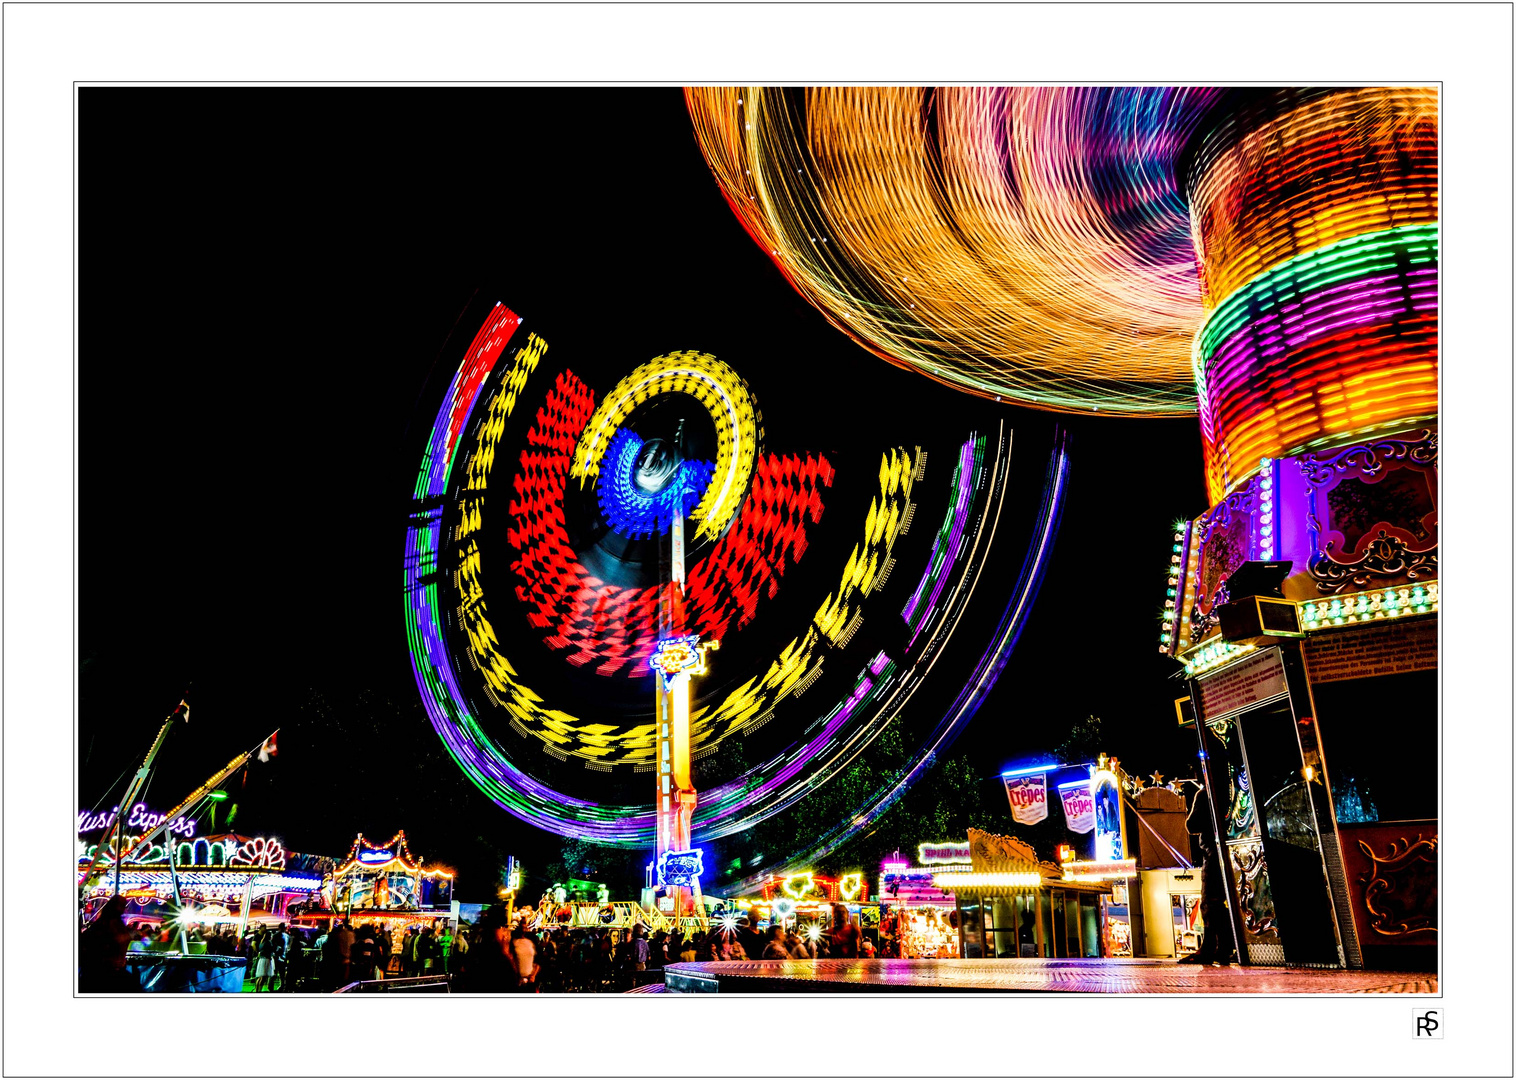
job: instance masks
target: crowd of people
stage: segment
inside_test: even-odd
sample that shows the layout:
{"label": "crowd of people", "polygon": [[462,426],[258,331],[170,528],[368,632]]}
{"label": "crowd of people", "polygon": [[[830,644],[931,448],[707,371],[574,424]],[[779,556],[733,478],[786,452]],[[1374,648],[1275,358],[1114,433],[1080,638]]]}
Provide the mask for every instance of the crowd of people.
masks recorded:
{"label": "crowd of people", "polygon": [[455,934],[449,921],[408,925],[398,936],[386,926],[366,923],[354,927],[348,920],[320,932],[314,939],[309,951],[318,957],[319,982],[332,990],[356,982],[395,978],[415,978],[452,974],[470,945],[465,935]]}
{"label": "crowd of people", "polygon": [[465,936],[470,945],[451,985],[454,992],[520,993],[621,992],[654,978],[643,974],[677,962],[760,959],[865,958],[877,955],[876,942],[852,921],[844,904],[834,905],[830,925],[801,934],[792,926],[773,925],[761,932],[747,917],[739,917],[729,930],[718,917],[707,932],[687,935],[677,930],[649,932],[644,924],[625,929],[551,927],[538,932],[528,928],[526,918],[507,926],[502,909],[491,909]]}
{"label": "crowd of people", "polygon": [[793,924],[758,927],[744,915],[717,913],[705,932],[653,931],[640,924],[628,929],[550,927],[534,931],[529,910],[508,921],[507,908],[498,905],[485,910],[477,925],[461,924],[456,934],[448,921],[412,925],[393,931],[383,924],[341,921],[324,928],[279,923],[251,927],[239,938],[234,924],[124,923],[124,903],[112,903],[86,930],[81,942],[81,989],[136,989],[124,975],[125,958],[131,952],[177,950],[192,942],[188,951],[247,957],[247,980],[254,992],[327,992],[368,980],[448,975],[454,992],[619,992],[658,978],[662,967],[675,962],[775,959],[865,958],[890,954],[896,938],[862,931],[842,904],[833,905],[829,924],[811,923],[800,932]]}
{"label": "crowd of people", "polygon": [[132,953],[181,952],[191,955],[241,956],[246,958],[245,986],[255,992],[326,992],[360,981],[450,974],[470,942],[464,935],[455,934],[448,921],[412,924],[394,932],[382,924],[340,922],[327,927],[293,925],[285,922],[248,926],[239,938],[235,922],[185,923],[139,919],[127,922],[125,899],[113,896],[81,933],[79,971],[82,992],[133,992],[141,988],[125,968]]}

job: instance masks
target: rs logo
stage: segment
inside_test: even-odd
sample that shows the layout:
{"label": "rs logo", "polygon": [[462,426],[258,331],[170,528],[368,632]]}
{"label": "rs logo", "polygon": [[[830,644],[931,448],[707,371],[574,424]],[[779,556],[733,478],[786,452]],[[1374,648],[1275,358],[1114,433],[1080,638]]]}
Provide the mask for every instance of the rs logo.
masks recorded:
{"label": "rs logo", "polygon": [[1414,1012],[1415,1025],[1414,1038],[1425,1038],[1442,1039],[1443,1035],[1441,1031],[1441,1009],[1435,1008],[1416,1008]]}

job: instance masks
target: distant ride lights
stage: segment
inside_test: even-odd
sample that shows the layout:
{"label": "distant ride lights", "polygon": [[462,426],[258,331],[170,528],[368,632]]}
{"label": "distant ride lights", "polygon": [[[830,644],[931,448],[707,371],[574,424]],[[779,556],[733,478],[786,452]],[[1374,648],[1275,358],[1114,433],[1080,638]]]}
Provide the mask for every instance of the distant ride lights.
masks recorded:
{"label": "distant ride lights", "polygon": [[[846,484],[857,516],[834,525],[847,539],[836,569],[806,572],[822,585],[777,649],[740,648],[743,631],[763,615],[809,550],[840,471],[821,453],[770,453],[754,394],[732,368],[705,352],[671,352],[640,365],[603,395],[566,367],[543,372],[549,345],[503,305],[494,306],[454,374],[428,437],[407,530],[403,605],[414,673],[429,719],[468,778],[508,812],[535,826],[596,844],[657,849],[665,862],[786,810],[840,773],[901,715],[957,628],[989,557],[1009,478],[1010,433],[1003,426],[959,436],[939,452],[954,465],[928,493],[946,504],[936,545],[885,598],[902,538],[916,515],[928,454],[920,445],[849,451]],[[798,836],[785,864],[801,866],[881,815],[972,716],[1013,646],[1042,575],[1062,500],[1067,459],[1057,442],[1029,550],[998,627],[962,694],[930,729],[911,766],[862,798],[855,814],[815,837]],[[732,736],[750,737],[762,728],[765,741],[748,766],[713,778],[695,801],[693,767]],[[605,803],[585,793],[610,789],[617,770],[653,773],[657,802]],[[866,615],[896,621],[904,648],[850,648]],[[563,661],[576,707],[526,681],[552,658]],[[801,696],[838,663],[844,666],[834,703]],[[647,680],[652,714],[619,689],[631,680]]]}

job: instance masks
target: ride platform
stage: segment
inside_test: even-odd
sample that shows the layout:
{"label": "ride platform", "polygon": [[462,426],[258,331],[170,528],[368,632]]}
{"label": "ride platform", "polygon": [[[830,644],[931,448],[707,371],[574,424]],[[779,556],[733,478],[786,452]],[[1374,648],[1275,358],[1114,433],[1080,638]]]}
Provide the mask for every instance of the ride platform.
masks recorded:
{"label": "ride platform", "polygon": [[822,959],[675,963],[664,967],[664,984],[670,993],[939,993],[1280,994],[1438,993],[1438,977],[1430,973],[1299,969],[1179,964],[1173,961],[1138,959]]}

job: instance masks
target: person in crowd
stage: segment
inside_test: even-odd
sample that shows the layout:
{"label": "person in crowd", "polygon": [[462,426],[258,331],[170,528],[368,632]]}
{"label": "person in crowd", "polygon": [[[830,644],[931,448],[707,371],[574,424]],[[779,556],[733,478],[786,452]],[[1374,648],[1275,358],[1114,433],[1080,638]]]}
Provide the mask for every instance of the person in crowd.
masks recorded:
{"label": "person in crowd", "polygon": [[736,936],[744,951],[749,958],[755,958],[761,955],[765,944],[763,937],[756,929],[752,920],[745,916],[738,920]]}
{"label": "person in crowd", "polygon": [[336,945],[338,986],[346,985],[352,981],[354,969],[354,956],[357,945],[357,935],[349,920],[344,921],[335,936]]}
{"label": "person in crowd", "polygon": [[576,989],[583,991],[593,991],[595,987],[595,966],[597,959],[597,945],[594,935],[588,931],[582,930],[578,932],[574,948],[574,977]]}
{"label": "person in crowd", "polygon": [[513,962],[517,978],[517,989],[521,992],[532,993],[536,992],[535,980],[540,969],[536,957],[537,952],[536,941],[528,931],[518,928],[512,936],[510,946],[510,956]]}
{"label": "person in crowd", "polygon": [[859,929],[851,920],[846,906],[835,902],[832,906],[832,923],[830,943],[830,956],[842,958],[857,958],[859,954],[859,941],[861,934]]}
{"label": "person in crowd", "polygon": [[127,901],[117,894],[107,900],[102,910],[81,933],[78,974],[80,993],[138,992],[141,988],[136,979],[126,971],[127,949],[132,936],[123,919]]}
{"label": "person in crowd", "polygon": [[1180,963],[1211,964],[1215,966],[1228,965],[1235,962],[1235,948],[1229,913],[1225,905],[1226,886],[1222,876],[1222,860],[1217,856],[1215,829],[1212,807],[1205,788],[1201,787],[1197,791],[1187,817],[1187,829],[1195,839],[1202,856],[1200,916],[1203,925],[1199,950],[1180,959]]}
{"label": "person in crowd", "polygon": [[451,950],[446,960],[447,971],[451,974],[461,970],[468,952],[472,944],[471,939],[471,927],[466,923],[460,923],[458,931],[453,937]]}
{"label": "person in crowd", "polygon": [[764,960],[783,959],[790,959],[790,954],[786,947],[783,928],[777,924],[769,926],[767,934],[767,942],[760,957]]}
{"label": "person in crowd", "polygon": [[359,926],[356,931],[353,955],[353,979],[361,981],[374,981],[378,949],[372,925],[366,923]]}
{"label": "person in crowd", "polygon": [[419,946],[420,932],[417,926],[412,925],[406,928],[401,947],[401,972],[408,977],[419,975]]}
{"label": "person in crowd", "polygon": [[323,990],[337,989],[340,964],[337,952],[337,928],[330,925],[321,939],[320,956],[320,970]]}
{"label": "person in crowd", "polygon": [[376,927],[375,935],[376,951],[376,966],[381,974],[381,977],[389,974],[390,965],[394,954],[392,933],[387,926]]}
{"label": "person in crowd", "polygon": [[747,955],[740,940],[734,935],[727,935],[721,946],[719,960],[747,960]]}
{"label": "person in crowd", "polygon": [[417,975],[424,976],[432,974],[437,959],[436,950],[435,935],[432,926],[428,925],[422,927],[415,941],[415,969]]}
{"label": "person in crowd", "polygon": [[466,992],[498,993],[516,989],[518,978],[511,949],[512,933],[506,921],[504,906],[494,905],[484,912],[474,929],[474,938],[467,950],[454,988]]}
{"label": "person in crowd", "polygon": [[289,977],[289,967],[293,943],[293,938],[286,923],[280,923],[273,935],[275,940],[274,956],[275,962],[275,976],[278,981],[278,989],[283,990],[288,989]]}
{"label": "person in crowd", "polygon": [[803,960],[811,958],[805,944],[796,932],[792,929],[786,932],[783,938],[784,946],[791,959]]}
{"label": "person in crowd", "polygon": [[277,939],[275,933],[267,928],[262,928],[254,939],[253,963],[254,993],[262,993],[276,974],[277,952]]}
{"label": "person in crowd", "polygon": [[436,973],[448,973],[450,961],[455,941],[455,935],[453,931],[451,922],[445,921],[440,926],[436,939],[439,959]]}
{"label": "person in crowd", "polygon": [[650,955],[650,944],[647,937],[646,927],[639,923],[633,930],[633,970],[638,971],[647,971]]}
{"label": "person in crowd", "polygon": [[595,965],[595,983],[597,990],[609,987],[613,972],[614,948],[609,931],[601,930],[597,932],[596,942]]}

